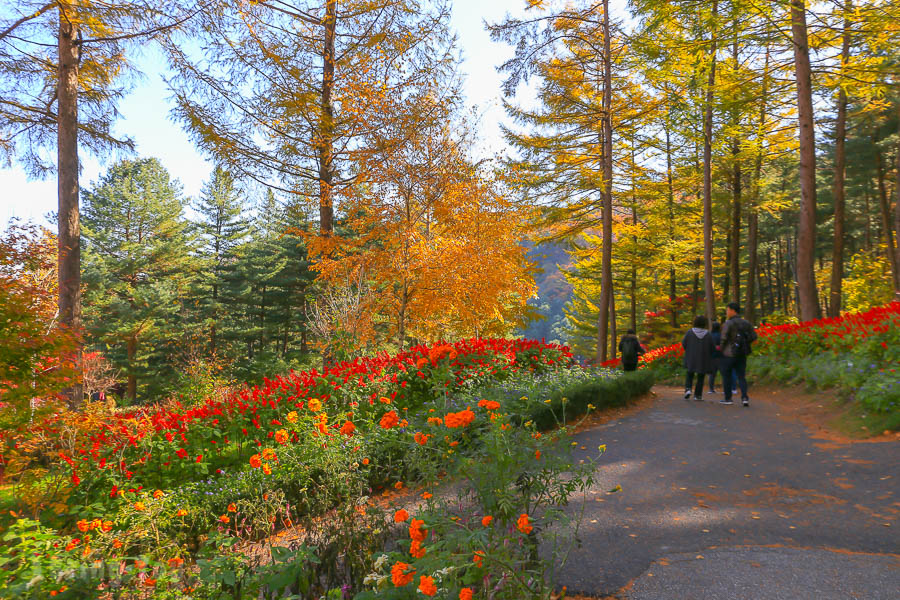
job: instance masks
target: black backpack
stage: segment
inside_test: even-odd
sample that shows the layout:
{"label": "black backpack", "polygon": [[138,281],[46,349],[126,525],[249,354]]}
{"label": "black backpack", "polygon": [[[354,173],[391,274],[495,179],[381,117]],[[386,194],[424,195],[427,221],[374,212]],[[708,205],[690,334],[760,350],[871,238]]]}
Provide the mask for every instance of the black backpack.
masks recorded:
{"label": "black backpack", "polygon": [[639,342],[636,337],[628,336],[622,340],[622,358],[623,362],[637,362],[639,351]]}
{"label": "black backpack", "polygon": [[751,345],[754,338],[751,334],[751,327],[747,321],[741,320],[735,323],[734,331],[731,342],[732,356],[737,357],[744,357],[749,355],[752,351]]}

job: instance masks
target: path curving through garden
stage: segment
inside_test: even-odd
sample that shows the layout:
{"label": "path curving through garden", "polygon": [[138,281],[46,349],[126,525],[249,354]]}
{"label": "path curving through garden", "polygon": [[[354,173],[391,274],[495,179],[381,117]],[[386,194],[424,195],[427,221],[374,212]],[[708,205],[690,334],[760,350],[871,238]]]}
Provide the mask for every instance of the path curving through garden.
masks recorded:
{"label": "path curving through garden", "polygon": [[[700,402],[683,400],[681,390],[657,386],[655,399],[642,411],[579,433],[577,454],[596,457],[598,445],[607,444],[607,451],[598,460],[598,484],[588,495],[579,546],[573,549],[559,580],[571,593],[636,600],[722,599],[865,600],[897,599],[900,583],[900,440],[896,435],[872,444],[819,435],[797,420],[783,418],[792,391],[759,393],[749,408],[720,405],[715,394]],[[609,493],[618,484],[623,490]]]}

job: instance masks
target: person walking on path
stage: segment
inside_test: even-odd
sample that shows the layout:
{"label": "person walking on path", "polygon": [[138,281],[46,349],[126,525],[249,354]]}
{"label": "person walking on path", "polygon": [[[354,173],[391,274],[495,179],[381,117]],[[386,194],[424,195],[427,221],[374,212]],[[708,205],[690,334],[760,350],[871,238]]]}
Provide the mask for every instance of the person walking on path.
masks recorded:
{"label": "person walking on path", "polygon": [[626,334],[621,339],[618,348],[622,358],[623,371],[636,371],[639,356],[643,355],[645,351],[636,335],[634,329],[628,329]]}
{"label": "person walking on path", "polygon": [[737,383],[740,388],[743,407],[749,407],[749,400],[747,391],[746,370],[747,357],[751,351],[751,344],[757,339],[757,335],[752,325],[740,316],[740,305],[736,302],[732,302],[727,305],[726,312],[727,319],[722,327],[721,336],[721,349],[723,356],[721,363],[721,368],[723,379],[724,397],[720,402],[728,405],[733,404],[731,399],[733,392],[731,383],[732,371],[737,379]]}
{"label": "person walking on path", "polygon": [[693,327],[685,335],[682,341],[682,345],[684,349],[684,365],[687,371],[685,382],[685,399],[690,399],[692,383],[696,374],[696,384],[693,392],[695,400],[702,401],[704,378],[707,373],[711,370],[713,346],[712,338],[707,328],[708,321],[706,316],[700,315],[694,318]]}
{"label": "person walking on path", "polygon": [[715,385],[716,375],[719,369],[722,355],[720,348],[721,342],[721,324],[717,321],[713,321],[710,331],[710,335],[712,339],[713,347],[711,358],[711,367],[708,376],[709,393],[716,394]]}

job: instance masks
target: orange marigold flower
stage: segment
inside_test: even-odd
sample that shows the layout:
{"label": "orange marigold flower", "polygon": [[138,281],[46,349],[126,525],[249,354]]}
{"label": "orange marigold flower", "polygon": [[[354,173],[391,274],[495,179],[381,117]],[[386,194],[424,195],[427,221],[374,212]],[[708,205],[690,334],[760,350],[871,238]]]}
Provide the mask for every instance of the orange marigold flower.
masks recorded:
{"label": "orange marigold flower", "polygon": [[500,403],[496,401],[492,401],[483,399],[478,402],[478,406],[484,408],[489,411],[496,410],[500,408]]}
{"label": "orange marigold flower", "polygon": [[403,482],[399,481],[394,484],[394,488],[398,490],[402,489],[403,487]]}
{"label": "orange marigold flower", "polygon": [[319,412],[322,408],[322,404],[320,400],[314,398],[309,400],[307,405],[310,411],[315,412]]}
{"label": "orange marigold flower", "polygon": [[416,432],[414,436],[415,442],[419,444],[424,446],[427,442],[429,437],[428,435],[421,432]]}
{"label": "orange marigold flower", "polygon": [[265,475],[270,475],[272,471],[268,463],[264,463],[266,464],[263,464],[262,469]]}
{"label": "orange marigold flower", "polygon": [[536,450],[535,454],[535,458],[536,460],[540,460],[541,456],[541,452],[540,450]]}
{"label": "orange marigold flower", "polygon": [[389,404],[391,403],[391,399],[383,396],[379,398],[380,403]]}
{"label": "orange marigold flower", "polygon": [[392,410],[384,414],[380,420],[379,425],[384,429],[390,429],[399,423],[399,418],[397,412]]}
{"label": "orange marigold flower", "polygon": [[418,540],[412,540],[410,550],[410,555],[415,558],[419,559],[424,557],[426,553],[425,549]]}
{"label": "orange marigold flower", "polygon": [[341,434],[349,436],[353,435],[356,429],[355,425],[350,421],[345,421],[345,423],[341,426],[340,431]]}
{"label": "orange marigold flower", "polygon": [[[393,584],[397,587],[401,587],[407,585],[412,581],[415,574],[415,569],[411,568],[409,564],[402,562],[396,562],[391,569],[391,577]],[[412,569],[408,572],[407,574],[407,569]]]}
{"label": "orange marigold flower", "polygon": [[86,532],[90,529],[90,525],[88,521],[87,521],[83,519],[77,522],[77,527],[82,533]]}
{"label": "orange marigold flower", "polygon": [[432,498],[433,496],[434,495],[429,492],[425,492],[422,494],[422,498],[427,500],[428,499]]}
{"label": "orange marigold flower", "polygon": [[145,562],[139,559],[135,560],[134,565],[136,569],[141,570],[146,566]]}
{"label": "orange marigold flower", "polygon": [[143,585],[147,587],[152,587],[156,585],[156,579],[151,578],[147,578],[143,580]]}
{"label": "orange marigold flower", "polygon": [[236,512],[237,508],[235,504],[236,503],[229,503],[229,505],[227,507],[227,511],[230,512]]}
{"label": "orange marigold flower", "polygon": [[371,461],[367,458],[363,458],[362,463],[364,465],[368,465],[370,462]]}
{"label": "orange marigold flower", "polygon": [[433,578],[428,576],[420,576],[420,583],[417,589],[425,595],[430,597],[435,595],[437,591]]}
{"label": "orange marigold flower", "polygon": [[443,421],[441,418],[437,417],[429,417],[426,421],[430,424],[439,425],[437,426],[443,425]]}
{"label": "orange marigold flower", "polygon": [[489,515],[482,518],[481,522],[484,527],[489,527],[493,519],[493,517]]}
{"label": "orange marigold flower", "polygon": [[474,553],[473,560],[474,564],[478,567],[483,567],[483,558],[486,554],[482,551],[475,551]]}
{"label": "orange marigold flower", "polygon": [[468,408],[464,410],[454,413],[449,413],[445,416],[444,423],[449,428],[465,427],[473,422],[475,418],[475,413]]}
{"label": "orange marigold flower", "polygon": [[273,460],[277,457],[274,449],[270,448],[265,448],[262,453],[261,456],[263,460]]}
{"label": "orange marigold flower", "polygon": [[404,522],[408,520],[409,516],[408,512],[404,509],[400,509],[395,512],[394,517],[394,522],[398,523],[400,522]]}
{"label": "orange marigold flower", "polygon": [[153,497],[157,499],[163,496],[164,494],[164,492],[160,489],[154,490]]}
{"label": "orange marigold flower", "polygon": [[526,535],[531,533],[534,527],[531,525],[529,516],[523,512],[518,519],[516,525],[519,530]]}
{"label": "orange marigold flower", "polygon": [[425,521],[421,519],[412,519],[409,526],[409,534],[411,539],[421,542],[424,542],[427,536],[428,532],[423,526]]}
{"label": "orange marigold flower", "polygon": [[421,370],[425,364],[426,365],[428,363],[428,359],[424,358],[426,357],[422,357],[417,360],[416,365],[419,370]]}
{"label": "orange marigold flower", "polygon": [[90,523],[91,530],[92,529],[102,528],[103,524],[102,520],[98,518],[94,518]]}
{"label": "orange marigold flower", "polygon": [[113,547],[117,549],[121,548],[123,545],[123,543],[117,538],[113,540]]}
{"label": "orange marigold flower", "polygon": [[230,518],[226,515],[223,515],[219,517],[219,519],[221,522],[226,524],[230,522]]}
{"label": "orange marigold flower", "polygon": [[183,558],[178,557],[175,557],[168,559],[167,564],[170,568],[177,568],[181,566],[184,562]]}
{"label": "orange marigold flower", "polygon": [[459,600],[472,600],[474,591],[470,588],[461,588],[459,595]]}
{"label": "orange marigold flower", "polygon": [[259,454],[254,454],[254,455],[250,457],[249,462],[250,466],[253,468],[258,468],[262,465],[261,458]]}
{"label": "orange marigold flower", "polygon": [[133,506],[136,511],[142,511],[146,508],[143,502],[137,501],[139,502],[135,502]]}
{"label": "orange marigold flower", "polygon": [[286,420],[290,423],[295,423],[298,419],[298,413],[295,411],[290,411],[286,416]]}
{"label": "orange marigold flower", "polygon": [[460,442],[455,440],[449,443],[451,444],[448,444],[452,447],[456,447],[459,443]]}
{"label": "orange marigold flower", "polygon": [[288,441],[289,437],[288,433],[285,429],[281,429],[276,432],[274,437],[276,442],[280,444],[284,444]]}
{"label": "orange marigold flower", "polygon": [[188,513],[189,512],[184,509],[179,509],[176,514],[176,516],[180,517],[187,516]]}

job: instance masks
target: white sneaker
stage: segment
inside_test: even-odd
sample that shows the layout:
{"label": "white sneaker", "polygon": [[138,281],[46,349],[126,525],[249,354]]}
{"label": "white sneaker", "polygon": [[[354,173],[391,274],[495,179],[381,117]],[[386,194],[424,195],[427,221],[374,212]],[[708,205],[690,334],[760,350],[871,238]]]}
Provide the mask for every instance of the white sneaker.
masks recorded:
{"label": "white sneaker", "polygon": [[685,390],[684,397],[685,400],[690,399],[692,393],[691,390]]}
{"label": "white sneaker", "polygon": [[745,407],[749,407],[749,398],[746,397],[742,399],[742,405]]}

